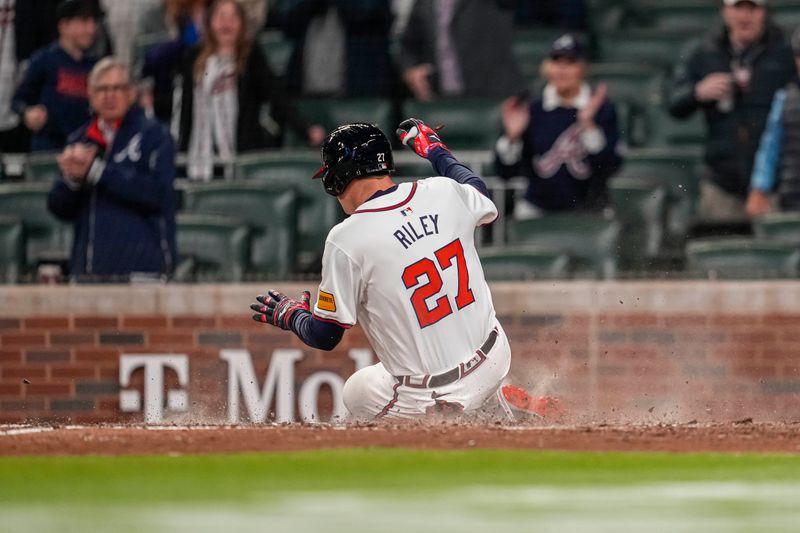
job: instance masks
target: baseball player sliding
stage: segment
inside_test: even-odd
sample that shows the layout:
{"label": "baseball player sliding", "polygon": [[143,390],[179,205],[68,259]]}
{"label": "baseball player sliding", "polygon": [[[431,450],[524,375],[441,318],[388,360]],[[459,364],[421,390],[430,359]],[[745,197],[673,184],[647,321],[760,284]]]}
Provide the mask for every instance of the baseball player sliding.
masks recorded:
{"label": "baseball player sliding", "polygon": [[483,181],[453,157],[435,131],[416,118],[402,121],[397,132],[401,142],[429,161],[439,176],[408,183],[395,184],[390,176],[394,169],[392,150],[388,139],[376,126],[358,123],[341,126],[329,134],[322,147],[323,166],[314,177],[321,179],[326,192],[336,197],[349,217],[329,231],[324,250],[321,283],[313,312],[308,290],[297,301],[271,289],[252,306],[255,320],[292,331],[312,348],[332,350],[351,326],[360,323],[380,362],[356,372],[345,382],[343,402],[355,420],[422,417],[434,413],[456,413],[477,411],[495,396],[507,410],[501,389],[517,407],[529,407],[527,393],[515,388],[501,388],[510,367],[511,353],[508,340],[497,318],[474,242],[475,227],[495,221],[498,212]]}

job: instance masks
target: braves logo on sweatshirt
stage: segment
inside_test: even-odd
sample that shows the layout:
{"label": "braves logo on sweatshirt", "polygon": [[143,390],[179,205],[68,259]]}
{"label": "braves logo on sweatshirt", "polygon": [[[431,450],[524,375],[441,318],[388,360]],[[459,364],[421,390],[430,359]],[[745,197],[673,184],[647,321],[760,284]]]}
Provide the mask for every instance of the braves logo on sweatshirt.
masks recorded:
{"label": "braves logo on sweatshirt", "polygon": [[544,179],[552,178],[564,164],[568,171],[575,179],[586,180],[591,176],[591,169],[585,160],[588,153],[581,140],[581,128],[575,123],[563,132],[554,143],[550,150],[540,156],[533,157],[533,166],[538,176]]}

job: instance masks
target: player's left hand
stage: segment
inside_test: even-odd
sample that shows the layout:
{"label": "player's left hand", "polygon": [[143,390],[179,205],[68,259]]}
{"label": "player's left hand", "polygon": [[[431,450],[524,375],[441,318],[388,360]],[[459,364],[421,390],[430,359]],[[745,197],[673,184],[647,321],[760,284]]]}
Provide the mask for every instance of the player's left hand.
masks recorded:
{"label": "player's left hand", "polygon": [[292,299],[277,291],[269,290],[266,296],[262,295],[258,295],[256,299],[259,303],[255,304],[251,304],[250,308],[257,313],[252,317],[255,321],[270,324],[285,330],[290,330],[291,318],[298,310],[310,311],[310,291],[303,291],[299,301]]}
{"label": "player's left hand", "polygon": [[447,148],[444,144],[436,131],[420,120],[413,118],[409,118],[400,123],[396,133],[400,141],[407,146],[412,149],[421,157],[427,158],[430,150],[436,147]]}

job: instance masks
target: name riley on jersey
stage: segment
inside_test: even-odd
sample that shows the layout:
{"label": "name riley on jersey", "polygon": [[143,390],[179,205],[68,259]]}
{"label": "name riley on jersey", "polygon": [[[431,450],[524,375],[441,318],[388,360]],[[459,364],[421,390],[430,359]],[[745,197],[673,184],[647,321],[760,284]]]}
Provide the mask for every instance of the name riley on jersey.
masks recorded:
{"label": "name riley on jersey", "polygon": [[[410,220],[397,229],[393,234],[398,241],[403,245],[404,249],[408,249],[413,244],[424,237],[439,234],[438,214],[430,214],[417,217],[416,221]],[[409,207],[405,209],[401,212],[404,217],[409,217],[414,211]]]}

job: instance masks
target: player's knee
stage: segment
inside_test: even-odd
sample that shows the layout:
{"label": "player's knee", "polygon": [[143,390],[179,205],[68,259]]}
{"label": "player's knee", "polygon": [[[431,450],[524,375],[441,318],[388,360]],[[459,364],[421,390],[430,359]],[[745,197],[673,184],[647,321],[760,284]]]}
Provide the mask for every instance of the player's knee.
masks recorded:
{"label": "player's knee", "polygon": [[345,383],[343,388],[342,397],[343,402],[348,411],[353,415],[357,415],[360,407],[360,403],[359,399],[363,399],[362,389],[363,389],[361,376],[359,374],[360,371],[352,375]]}

